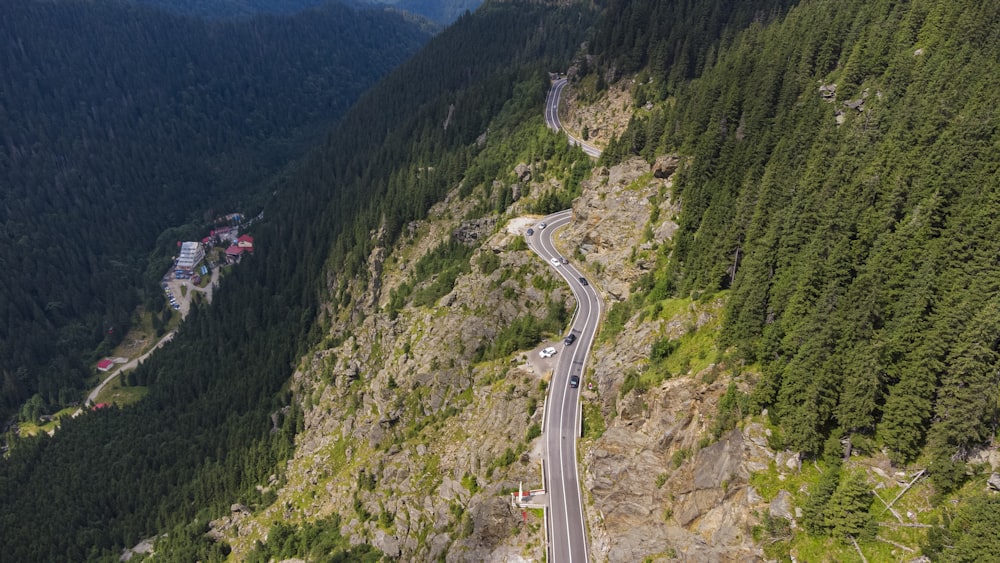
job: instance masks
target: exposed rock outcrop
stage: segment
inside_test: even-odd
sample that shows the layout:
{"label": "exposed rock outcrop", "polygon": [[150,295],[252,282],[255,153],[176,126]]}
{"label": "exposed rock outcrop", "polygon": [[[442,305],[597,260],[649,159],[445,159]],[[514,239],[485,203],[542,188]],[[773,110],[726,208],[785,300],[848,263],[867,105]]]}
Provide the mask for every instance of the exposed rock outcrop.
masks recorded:
{"label": "exposed rock outcrop", "polygon": [[792,494],[785,490],[780,490],[776,496],[769,505],[769,516],[777,518],[783,518],[790,521],[794,519],[794,507],[792,503]]}
{"label": "exposed rock outcrop", "polygon": [[[539,517],[512,511],[504,489],[540,485],[539,455],[524,438],[532,424],[540,423],[544,396],[539,381],[545,375],[518,361],[475,362],[477,351],[520,315],[547,315],[550,301],[571,306],[568,289],[554,280],[554,273],[531,252],[508,250],[520,235],[497,230],[495,217],[462,222],[455,218],[466,202],[452,199],[410,230],[414,235],[392,251],[373,252],[369,258],[369,275],[379,278],[356,292],[367,296],[350,320],[333,324],[330,347],[319,349],[304,359],[291,384],[303,411],[304,430],[297,436],[295,456],[287,464],[275,503],[253,514],[241,509],[213,523],[212,535],[230,542],[236,555],[244,554],[275,523],[321,518],[335,512],[342,516],[342,534],[354,543],[370,543],[390,556],[409,561],[437,560],[468,561],[540,559]],[[472,272],[458,277],[451,291],[432,306],[403,308],[391,316],[386,310],[391,292],[407,281],[420,257],[450,237],[481,244],[471,259]],[[485,253],[499,258],[500,266],[486,272],[477,266]]]}
{"label": "exposed rock outcrop", "polygon": [[583,182],[583,194],[573,203],[573,223],[569,226],[563,239],[569,247],[568,254],[577,252],[584,258],[611,301],[626,299],[631,291],[631,285],[655,264],[655,249],[672,236],[678,226],[672,219],[679,210],[669,199],[672,172],[680,165],[676,157],[660,158],[653,166],[637,158],[608,169],[596,169],[591,179]]}
{"label": "exposed rock outcrop", "polygon": [[[620,80],[607,88],[600,97],[592,100],[593,94],[582,94],[575,88],[565,88],[560,104],[562,123],[575,137],[583,137],[583,129],[587,128],[587,141],[603,148],[614,137],[619,137],[625,131],[634,111],[630,92],[634,85],[633,80]],[[568,74],[572,83],[574,75],[572,70]]]}
{"label": "exposed rock outcrop", "polygon": [[[719,300],[693,304],[669,318],[643,316],[630,319],[612,343],[598,346],[594,352],[593,390],[584,394],[585,401],[597,403],[608,427],[599,439],[584,444],[584,483],[594,508],[588,514],[595,559],[616,562],[681,558],[690,561],[747,561],[762,557],[749,532],[756,522],[754,512],[769,508],[747,483],[751,472],[766,469],[775,455],[766,448],[765,430],[759,424],[731,431],[706,446],[718,402],[729,384],[729,369],[711,364],[698,372],[681,373],[648,390],[620,393],[626,372],[642,372],[648,364],[652,344],[662,339],[678,340],[689,332],[716,323],[724,302]],[[671,220],[679,211],[669,196],[673,174],[684,162],[668,155],[659,159],[651,166],[638,158],[609,169],[597,169],[574,206],[574,220],[563,239],[567,244],[575,244],[610,301],[628,298],[633,283],[655,263],[657,250],[672,237],[678,226]]]}
{"label": "exposed rock outcrop", "polygon": [[992,473],[988,479],[987,484],[989,490],[996,492],[1000,492],[1000,474],[996,473]]}
{"label": "exposed rock outcrop", "polygon": [[492,232],[496,226],[497,222],[497,217],[485,217],[479,219],[468,221],[463,221],[453,232],[453,237],[460,242],[471,245],[482,239],[487,238]]}

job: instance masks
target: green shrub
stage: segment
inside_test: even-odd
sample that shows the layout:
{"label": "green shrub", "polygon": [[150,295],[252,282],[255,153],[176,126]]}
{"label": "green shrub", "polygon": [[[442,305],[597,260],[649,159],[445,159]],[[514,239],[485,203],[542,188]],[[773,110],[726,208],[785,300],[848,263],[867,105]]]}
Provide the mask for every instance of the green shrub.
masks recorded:
{"label": "green shrub", "polygon": [[680,344],[678,341],[667,338],[663,338],[652,345],[650,356],[650,360],[653,362],[659,362],[668,358],[679,348]]}

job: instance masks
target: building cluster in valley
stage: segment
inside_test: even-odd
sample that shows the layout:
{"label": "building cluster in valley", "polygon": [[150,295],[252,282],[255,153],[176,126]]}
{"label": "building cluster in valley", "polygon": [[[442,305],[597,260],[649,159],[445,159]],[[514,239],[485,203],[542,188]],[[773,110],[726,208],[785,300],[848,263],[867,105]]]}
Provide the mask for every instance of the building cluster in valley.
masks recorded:
{"label": "building cluster in valley", "polygon": [[[242,228],[248,227],[256,220],[263,218],[263,211],[258,216],[245,221],[243,215],[235,213],[216,218],[216,224],[230,224],[209,230],[209,235],[198,241],[177,241],[179,252],[171,268],[164,276],[162,285],[173,308],[179,310],[180,306],[167,284],[171,277],[175,280],[189,280],[196,285],[201,283],[201,276],[207,275],[211,269],[219,267],[224,259],[226,264],[238,264],[244,255],[254,253],[254,238],[248,234],[240,234]],[[105,358],[97,363],[97,371],[107,372],[117,363],[126,362],[126,358]],[[213,248],[224,248],[222,255],[206,262],[206,258]]]}
{"label": "building cluster in valley", "polygon": [[[189,279],[198,275],[199,265],[205,258],[207,251],[213,248],[225,246],[224,254],[226,263],[231,264],[238,263],[245,253],[252,253],[254,248],[254,238],[247,234],[240,234],[240,226],[235,225],[212,229],[209,234],[200,241],[191,241],[179,242],[180,251],[174,266],[174,279]],[[208,270],[208,266],[200,266],[201,275],[205,275]],[[233,217],[240,219],[238,213],[221,219],[227,219]]]}

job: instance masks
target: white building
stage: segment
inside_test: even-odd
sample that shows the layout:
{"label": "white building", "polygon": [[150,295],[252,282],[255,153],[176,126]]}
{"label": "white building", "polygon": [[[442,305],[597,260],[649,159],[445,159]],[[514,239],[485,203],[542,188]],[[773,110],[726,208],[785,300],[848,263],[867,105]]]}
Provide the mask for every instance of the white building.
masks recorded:
{"label": "white building", "polygon": [[189,274],[194,270],[195,266],[203,260],[205,255],[204,246],[199,242],[184,242],[181,246],[180,254],[176,263],[175,271],[179,273],[183,272]]}

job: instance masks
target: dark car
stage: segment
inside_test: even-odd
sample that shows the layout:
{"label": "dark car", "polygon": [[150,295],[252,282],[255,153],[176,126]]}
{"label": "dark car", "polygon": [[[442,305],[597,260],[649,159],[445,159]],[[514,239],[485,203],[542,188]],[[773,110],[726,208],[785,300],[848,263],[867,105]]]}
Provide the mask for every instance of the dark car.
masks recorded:
{"label": "dark car", "polygon": [[577,338],[575,334],[571,333],[564,338],[564,344],[566,345],[570,345],[574,343],[576,339]]}
{"label": "dark car", "polygon": [[526,230],[526,236],[532,236],[534,232],[534,230],[530,228]]}
{"label": "dark car", "polygon": [[581,285],[586,286],[590,285],[589,284],[586,278],[582,277],[579,277],[579,281]]}
{"label": "dark car", "polygon": [[580,377],[577,375],[572,375],[569,379],[569,386],[572,388],[578,388],[580,383]]}

